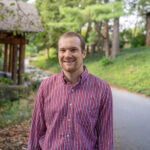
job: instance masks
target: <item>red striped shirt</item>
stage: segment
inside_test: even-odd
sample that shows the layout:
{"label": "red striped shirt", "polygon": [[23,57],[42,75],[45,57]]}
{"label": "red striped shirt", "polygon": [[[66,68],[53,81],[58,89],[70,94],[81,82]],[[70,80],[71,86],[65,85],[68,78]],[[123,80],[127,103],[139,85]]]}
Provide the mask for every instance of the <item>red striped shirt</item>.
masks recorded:
{"label": "red striped shirt", "polygon": [[28,150],[85,150],[113,150],[113,120],[112,99],[112,95],[111,90],[108,84],[104,81],[88,73],[86,67],[84,71],[81,75],[79,81],[76,85],[72,86],[70,82],[63,78],[63,73],[58,74],[46,79],[42,82],[38,91],[34,109],[33,113],[31,129],[28,145]]}

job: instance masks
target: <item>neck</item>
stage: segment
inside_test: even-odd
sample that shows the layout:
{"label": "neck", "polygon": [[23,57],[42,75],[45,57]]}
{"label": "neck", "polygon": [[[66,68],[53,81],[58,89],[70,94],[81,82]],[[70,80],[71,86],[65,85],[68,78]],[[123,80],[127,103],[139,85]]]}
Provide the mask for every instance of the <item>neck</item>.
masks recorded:
{"label": "neck", "polygon": [[75,85],[79,80],[80,76],[84,70],[83,67],[81,69],[75,72],[68,72],[64,71],[64,75],[67,79],[67,80],[71,82],[72,85]]}

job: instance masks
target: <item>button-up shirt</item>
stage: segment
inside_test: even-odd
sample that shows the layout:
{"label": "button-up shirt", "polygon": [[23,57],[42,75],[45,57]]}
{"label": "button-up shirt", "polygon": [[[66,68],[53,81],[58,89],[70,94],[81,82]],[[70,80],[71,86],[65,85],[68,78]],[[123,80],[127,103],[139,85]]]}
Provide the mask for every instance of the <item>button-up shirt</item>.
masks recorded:
{"label": "button-up shirt", "polygon": [[113,120],[112,99],[112,95],[111,90],[108,84],[104,81],[93,75],[89,73],[85,66],[84,68],[84,72],[81,74],[80,79],[76,85],[72,86],[72,84],[64,78],[63,73],[58,74],[46,79],[42,82],[38,91],[33,112],[31,130],[28,145],[28,150],[91,150],[113,150]]}

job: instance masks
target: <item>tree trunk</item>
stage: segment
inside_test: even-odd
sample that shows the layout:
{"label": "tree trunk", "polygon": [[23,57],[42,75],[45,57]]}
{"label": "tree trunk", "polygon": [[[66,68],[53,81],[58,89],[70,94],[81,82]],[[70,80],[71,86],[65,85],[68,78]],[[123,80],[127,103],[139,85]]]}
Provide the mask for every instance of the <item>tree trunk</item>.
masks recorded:
{"label": "tree trunk", "polygon": [[86,46],[87,54],[89,54],[89,46],[88,45]]}
{"label": "tree trunk", "polygon": [[87,41],[89,34],[89,32],[92,30],[91,23],[90,21],[88,24],[87,32],[86,33],[85,40]]}
{"label": "tree trunk", "polygon": [[115,18],[117,19],[114,19],[113,34],[112,45],[112,58],[115,58],[117,54],[119,51],[119,44],[120,46],[119,37],[119,18]]}
{"label": "tree trunk", "polygon": [[92,44],[91,47],[91,56],[94,56],[96,44]]}
{"label": "tree trunk", "polygon": [[146,14],[146,46],[150,46],[150,12]]}
{"label": "tree trunk", "polygon": [[101,23],[96,21],[95,22],[95,28],[97,32],[98,36],[97,44],[98,54],[99,58],[101,55],[101,41],[100,43],[101,35]]}
{"label": "tree trunk", "polygon": [[[109,40],[109,28],[108,21],[105,21],[104,27],[105,41],[105,54],[106,58],[109,58],[110,57],[110,53]],[[105,3],[108,3],[110,1],[108,0],[104,0]]]}
{"label": "tree trunk", "polygon": [[110,53],[109,40],[109,32],[108,21],[106,21],[104,26],[106,27],[104,27],[105,29],[104,33],[105,31],[104,35],[105,33],[105,38],[104,42],[105,46],[105,54],[106,58],[109,58],[110,57]]}

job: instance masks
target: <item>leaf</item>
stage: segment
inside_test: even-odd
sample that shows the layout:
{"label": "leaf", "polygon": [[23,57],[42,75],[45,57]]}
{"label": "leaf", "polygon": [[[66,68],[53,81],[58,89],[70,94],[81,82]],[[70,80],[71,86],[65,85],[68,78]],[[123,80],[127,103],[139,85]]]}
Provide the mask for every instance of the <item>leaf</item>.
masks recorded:
{"label": "leaf", "polygon": [[1,16],[1,21],[4,21],[5,17],[5,15],[3,13]]}
{"label": "leaf", "polygon": [[10,3],[10,6],[14,6],[16,4],[14,3]]}

